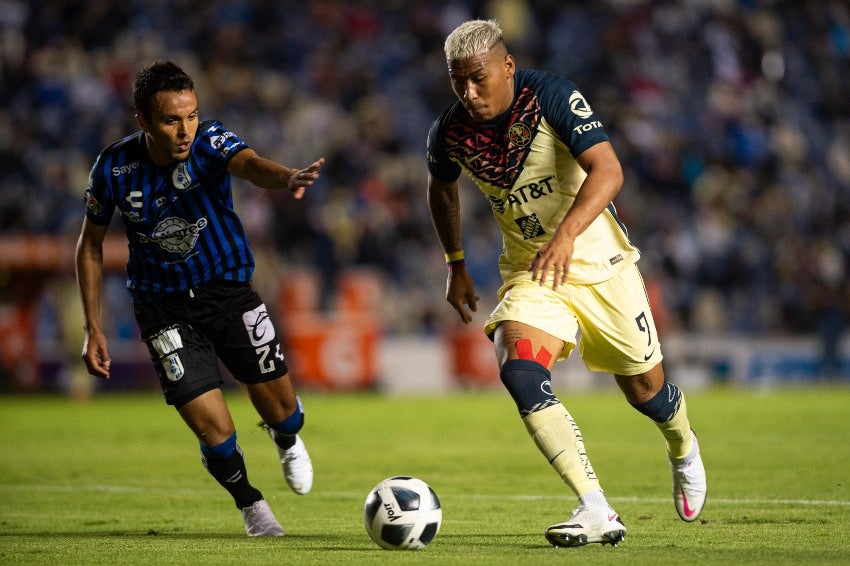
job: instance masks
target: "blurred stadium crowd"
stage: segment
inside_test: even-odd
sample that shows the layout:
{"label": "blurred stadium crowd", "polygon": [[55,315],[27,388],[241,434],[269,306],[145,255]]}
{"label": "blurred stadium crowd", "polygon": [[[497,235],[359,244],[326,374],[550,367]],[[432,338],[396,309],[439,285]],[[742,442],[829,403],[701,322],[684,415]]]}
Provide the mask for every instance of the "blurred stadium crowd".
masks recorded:
{"label": "blurred stadium crowd", "polygon": [[[428,332],[437,318],[453,317],[444,301],[444,267],[425,203],[424,143],[431,121],[453,100],[442,50],[444,35],[465,18],[484,17],[499,19],[519,66],[550,70],[576,81],[603,122],[625,166],[626,183],[615,204],[643,254],[641,265],[656,299],[658,325],[668,331],[842,334],[846,323],[850,290],[850,9],[844,0],[611,0],[587,3],[558,0],[425,1],[113,0],[0,0],[0,236],[23,233],[76,234],[83,214],[82,194],[93,159],[101,148],[136,129],[129,92],[135,72],[156,59],[173,59],[195,78],[203,118],[218,118],[264,155],[301,167],[322,155],[329,159],[321,182],[303,202],[237,185],[237,204],[257,249],[268,251],[273,265],[316,268],[329,282],[341,268],[373,266],[386,276],[386,328],[398,332]],[[483,297],[498,286],[496,262],[501,243],[485,199],[469,184],[464,197],[466,255]]]}

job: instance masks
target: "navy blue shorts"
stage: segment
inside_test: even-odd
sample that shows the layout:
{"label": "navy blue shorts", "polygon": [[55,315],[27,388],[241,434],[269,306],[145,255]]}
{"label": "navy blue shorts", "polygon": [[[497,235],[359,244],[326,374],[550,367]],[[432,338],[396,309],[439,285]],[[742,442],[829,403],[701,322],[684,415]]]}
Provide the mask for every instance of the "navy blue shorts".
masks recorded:
{"label": "navy blue shorts", "polygon": [[178,408],[205,392],[220,387],[223,382],[219,364],[219,359],[236,380],[245,383],[258,383],[272,380],[289,373],[281,350],[280,333],[262,300],[249,284],[220,280],[183,293],[175,293],[161,297],[157,301],[134,304],[134,310],[142,340],[146,343],[159,378],[166,402]]}

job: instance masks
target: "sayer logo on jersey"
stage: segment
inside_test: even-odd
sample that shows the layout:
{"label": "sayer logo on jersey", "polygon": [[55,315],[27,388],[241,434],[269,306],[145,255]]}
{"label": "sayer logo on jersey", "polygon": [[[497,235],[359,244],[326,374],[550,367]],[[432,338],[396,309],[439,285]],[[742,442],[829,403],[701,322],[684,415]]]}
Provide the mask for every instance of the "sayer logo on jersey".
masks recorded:
{"label": "sayer logo on jersey", "polygon": [[252,346],[260,346],[269,342],[275,338],[275,331],[265,305],[261,305],[250,311],[243,313],[243,322],[248,333]]}

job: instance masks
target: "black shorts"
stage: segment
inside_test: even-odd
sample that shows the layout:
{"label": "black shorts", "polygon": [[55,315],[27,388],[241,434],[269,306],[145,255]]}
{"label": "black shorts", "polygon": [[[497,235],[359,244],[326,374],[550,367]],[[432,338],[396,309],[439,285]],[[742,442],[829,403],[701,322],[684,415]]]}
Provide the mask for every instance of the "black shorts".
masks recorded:
{"label": "black shorts", "polygon": [[161,297],[157,301],[134,304],[134,310],[142,340],[146,343],[159,378],[166,402],[178,408],[205,392],[220,387],[223,381],[219,366],[219,359],[235,378],[244,383],[258,383],[272,380],[289,373],[281,349],[280,334],[265,305],[249,283],[217,281],[184,293],[176,293]]}

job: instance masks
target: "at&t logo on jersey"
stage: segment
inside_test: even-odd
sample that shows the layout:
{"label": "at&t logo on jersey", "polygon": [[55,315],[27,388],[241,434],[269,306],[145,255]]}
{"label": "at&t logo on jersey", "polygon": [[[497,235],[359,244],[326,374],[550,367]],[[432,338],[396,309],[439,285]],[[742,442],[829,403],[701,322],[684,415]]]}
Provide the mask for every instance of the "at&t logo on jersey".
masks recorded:
{"label": "at&t logo on jersey", "polygon": [[186,256],[194,247],[198,239],[200,231],[206,227],[208,223],[206,218],[199,219],[196,223],[192,224],[179,217],[169,217],[158,224],[153,233],[149,236],[139,233],[140,241],[144,243],[156,242],[165,250]]}
{"label": "at&t logo on jersey", "polygon": [[503,214],[507,206],[516,207],[520,207],[528,202],[542,198],[554,192],[554,188],[551,182],[555,176],[551,175],[520,186],[509,191],[505,197],[501,198],[491,195],[488,196],[491,205],[498,213]]}

